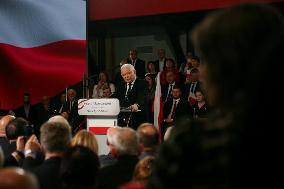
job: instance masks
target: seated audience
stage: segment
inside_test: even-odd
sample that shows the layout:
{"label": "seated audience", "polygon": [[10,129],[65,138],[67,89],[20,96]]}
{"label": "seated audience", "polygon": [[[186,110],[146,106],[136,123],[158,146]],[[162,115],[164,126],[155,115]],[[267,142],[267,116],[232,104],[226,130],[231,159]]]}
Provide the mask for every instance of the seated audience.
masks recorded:
{"label": "seated audience", "polygon": [[[45,123],[41,126],[40,133],[40,138],[41,148],[40,146],[35,136],[30,137],[25,146],[25,157],[23,165],[24,169],[28,169],[35,174],[39,182],[41,189],[56,189],[60,188],[60,178],[59,174],[60,164],[65,151],[70,143],[72,135],[71,134],[71,129],[70,125],[63,122],[52,122],[50,121]],[[36,161],[34,152],[40,149],[42,149],[45,154],[45,159],[43,163],[39,165]]]}
{"label": "seated audience", "polygon": [[99,166],[99,162],[97,154],[92,150],[89,148],[82,146],[73,146],[66,151],[62,159],[60,169],[60,176],[62,183],[61,187],[59,188],[66,189],[94,189],[98,172]]}
{"label": "seated audience", "polygon": [[208,104],[205,98],[205,96],[203,90],[199,89],[198,88],[195,92],[196,99],[196,103],[195,103],[191,106],[192,112],[194,118],[207,118],[209,113],[210,113],[210,109]]}
{"label": "seated audience", "polygon": [[107,136],[107,140],[106,142],[108,146],[110,151],[109,152],[108,154],[103,154],[99,156],[100,164],[101,168],[107,166],[114,164],[117,160],[116,159],[112,154],[111,152],[111,148],[110,148],[113,144],[114,138],[115,138],[118,131],[120,127],[110,127],[107,131],[106,138]]}
{"label": "seated audience", "polygon": [[145,74],[150,74],[155,78],[156,77],[158,72],[156,71],[155,64],[153,61],[149,61],[147,64],[147,73]]}
{"label": "seated audience", "polygon": [[102,88],[103,91],[102,98],[111,98],[113,93],[111,92],[111,88],[107,86],[106,86]]}
{"label": "seated audience", "polygon": [[195,94],[196,90],[200,88],[201,86],[201,84],[199,80],[199,70],[195,68],[191,70],[191,74],[187,76],[185,86],[185,95],[184,95],[187,99],[190,105],[194,105],[192,104],[196,103],[196,98]]}
{"label": "seated audience", "polygon": [[155,156],[156,154],[157,148],[159,147],[160,141],[159,133],[157,129],[153,124],[149,123],[143,123],[138,127],[137,132],[140,144],[142,149],[141,148],[141,153],[139,157],[140,160],[148,156]]}
{"label": "seated audience", "polygon": [[98,145],[97,140],[94,134],[93,134],[86,130],[80,130],[80,131],[76,133],[76,134],[71,141],[71,146],[83,146],[88,148],[97,154],[98,154]]}
{"label": "seated audience", "polygon": [[161,127],[162,135],[164,136],[165,133],[168,128],[175,125],[175,123],[179,121],[184,118],[187,118],[191,116],[190,108],[188,102],[184,99],[180,97],[182,97],[182,93],[181,88],[177,85],[176,84],[173,88],[172,92],[172,96],[171,100],[166,101],[163,108],[163,114],[165,119],[164,120]]}
{"label": "seated audience", "polygon": [[138,161],[139,147],[138,138],[136,133],[133,129],[126,127],[122,128],[116,128],[115,136],[111,142],[113,143],[109,145],[112,154],[118,161],[112,165],[104,167],[99,171],[99,175],[96,188],[101,189],[115,189],[125,183],[131,181],[132,177],[136,164]]}

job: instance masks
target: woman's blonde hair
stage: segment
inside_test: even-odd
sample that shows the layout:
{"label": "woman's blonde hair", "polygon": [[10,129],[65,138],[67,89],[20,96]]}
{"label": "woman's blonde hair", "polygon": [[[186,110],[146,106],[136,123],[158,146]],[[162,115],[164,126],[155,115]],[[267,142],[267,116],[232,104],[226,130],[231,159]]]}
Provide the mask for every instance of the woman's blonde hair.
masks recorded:
{"label": "woman's blonde hair", "polygon": [[88,148],[95,152],[97,155],[98,153],[98,145],[97,140],[94,134],[91,133],[86,130],[81,130],[74,136],[71,142],[71,146],[83,146]]}

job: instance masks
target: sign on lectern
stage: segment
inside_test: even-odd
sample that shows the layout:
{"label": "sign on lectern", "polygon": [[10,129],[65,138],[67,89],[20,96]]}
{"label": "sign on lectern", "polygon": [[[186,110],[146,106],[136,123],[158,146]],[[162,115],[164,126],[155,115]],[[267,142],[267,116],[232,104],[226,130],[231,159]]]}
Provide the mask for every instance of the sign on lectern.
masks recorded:
{"label": "sign on lectern", "polygon": [[102,154],[107,154],[109,149],[108,148],[106,144],[106,133],[109,127],[117,126],[117,117],[120,111],[120,109],[119,100],[115,98],[102,98],[100,99],[79,99],[78,104],[78,111],[79,115],[83,115],[87,116],[87,130],[95,134],[98,142],[99,148],[99,155]]}

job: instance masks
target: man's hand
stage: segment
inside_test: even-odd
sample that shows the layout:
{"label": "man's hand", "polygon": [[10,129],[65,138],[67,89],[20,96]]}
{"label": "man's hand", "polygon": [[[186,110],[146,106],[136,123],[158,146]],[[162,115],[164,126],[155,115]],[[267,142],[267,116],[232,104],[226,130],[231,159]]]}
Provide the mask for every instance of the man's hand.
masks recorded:
{"label": "man's hand", "polygon": [[137,112],[139,108],[138,105],[139,104],[134,104],[130,106],[131,111],[133,112]]}
{"label": "man's hand", "polygon": [[29,150],[34,151],[41,151],[41,146],[36,136],[34,135],[32,135],[28,140],[26,143],[25,147],[25,151]]}
{"label": "man's hand", "polygon": [[19,151],[23,152],[25,148],[25,141],[24,136],[19,136],[17,139],[16,146],[16,150]]}

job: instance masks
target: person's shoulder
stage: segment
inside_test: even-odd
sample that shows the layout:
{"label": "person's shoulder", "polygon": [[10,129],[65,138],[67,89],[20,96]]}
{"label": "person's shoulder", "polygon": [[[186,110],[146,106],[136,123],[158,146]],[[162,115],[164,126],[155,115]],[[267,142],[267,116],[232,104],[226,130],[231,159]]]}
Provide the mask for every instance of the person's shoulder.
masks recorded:
{"label": "person's shoulder", "polygon": [[138,58],[137,61],[140,62],[145,63],[145,60]]}

